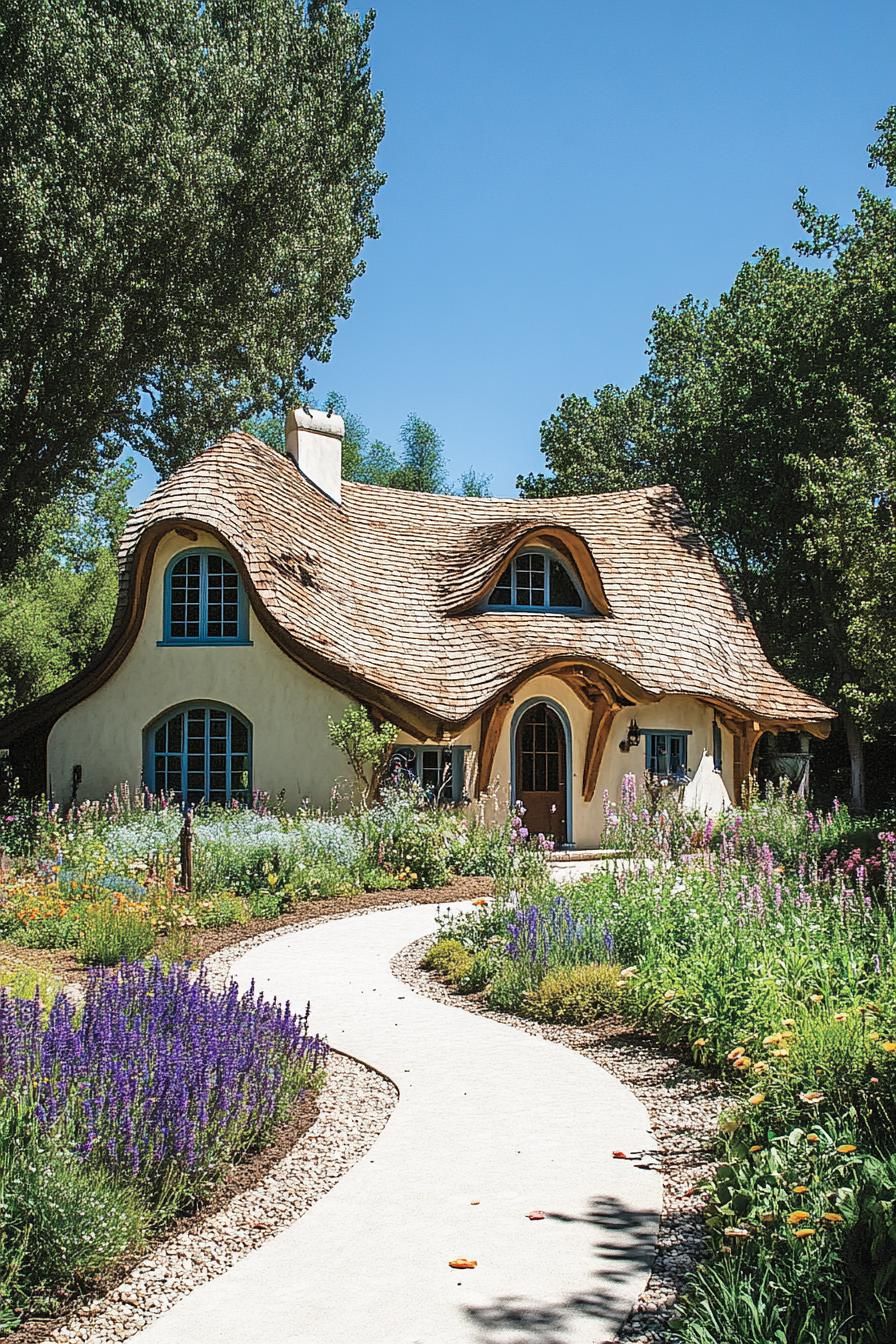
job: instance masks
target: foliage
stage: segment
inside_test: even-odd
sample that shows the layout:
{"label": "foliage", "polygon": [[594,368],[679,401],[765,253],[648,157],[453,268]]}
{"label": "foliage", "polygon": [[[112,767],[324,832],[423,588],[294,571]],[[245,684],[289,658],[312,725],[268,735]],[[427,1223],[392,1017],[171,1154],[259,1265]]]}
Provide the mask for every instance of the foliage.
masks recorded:
{"label": "foliage", "polygon": [[78,926],[78,957],[83,964],[97,966],[113,966],[122,961],[133,961],[144,957],[152,948],[156,939],[156,930],[147,918],[147,906],[115,898],[91,904],[81,916]]}
{"label": "foliage", "polygon": [[360,705],[353,704],[348,706],[338,721],[328,718],[329,738],[337,748],[344,753],[362,789],[365,801],[371,803],[376,797],[389,760],[398,731],[396,727],[387,721],[375,726],[366,708]]}
{"label": "foliage", "polygon": [[33,546],[33,518],[68,490],[81,491],[99,465],[114,460],[124,444],[142,450],[164,474],[244,415],[296,405],[307,385],[304,360],[327,358],[336,319],[349,314],[349,286],[362,269],[358,252],[377,231],[372,201],[383,180],[373,162],[383,131],[382,101],[371,91],[367,47],[374,19],[351,13],[341,0],[246,0],[197,6],[157,0],[150,21],[129,7],[41,1],[8,9],[0,35],[0,116],[4,146],[0,222],[4,359],[0,365],[0,437],[4,445],[0,503],[4,524],[0,571],[7,571]]}
{"label": "foliage", "polygon": [[620,998],[619,966],[606,963],[587,963],[583,965],[558,967],[546,973],[536,988],[526,993],[522,1005],[522,1012],[538,1021],[580,1024],[591,1022],[615,1010]]}
{"label": "foliage", "polygon": [[468,972],[472,965],[473,958],[459,940],[451,938],[440,938],[425,953],[420,964],[425,969],[433,970],[451,981],[457,981]]}
{"label": "foliage", "polygon": [[118,595],[118,579],[114,551],[127,511],[127,492],[135,478],[135,465],[131,460],[105,469],[84,493],[68,496],[42,513],[34,528],[40,544],[0,582],[0,715],[6,714],[60,685],[90,662],[108,635]]}
{"label": "foliage", "polygon": [[[755,617],[764,642],[778,666],[839,709],[852,761],[852,804],[863,811],[863,741],[891,721],[896,694],[896,650],[892,576],[896,554],[896,393],[889,372],[896,360],[896,202],[862,190],[852,225],[822,214],[801,194],[795,206],[805,235],[797,250],[811,257],[807,264],[763,248],[742,269],[715,307],[689,296],[672,309],[656,309],[648,343],[649,371],[629,391],[607,386],[588,398],[568,396],[542,428],[542,446],[552,475],[519,480],[525,494],[580,493],[670,482],[679,489],[702,533]],[[872,164],[886,168],[889,187],[896,181],[891,111],[879,126],[880,138],[871,149]]]}
{"label": "foliage", "polygon": [[150,1218],[139,1191],[97,1165],[87,1165],[57,1131],[43,1128],[27,1099],[4,1097],[0,1101],[0,1332],[15,1325],[25,1313],[34,1308],[51,1309],[58,1296],[96,1275],[125,1252],[141,1246]]}

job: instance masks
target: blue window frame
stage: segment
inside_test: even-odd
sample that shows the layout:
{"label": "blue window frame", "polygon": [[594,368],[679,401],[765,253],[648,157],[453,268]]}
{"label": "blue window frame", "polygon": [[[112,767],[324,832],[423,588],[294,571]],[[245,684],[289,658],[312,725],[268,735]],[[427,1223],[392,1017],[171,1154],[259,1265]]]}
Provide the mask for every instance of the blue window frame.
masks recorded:
{"label": "blue window frame", "polygon": [[687,773],[687,739],[690,735],[690,731],[645,730],[645,768],[648,773],[661,778],[683,779]]}
{"label": "blue window frame", "polygon": [[506,567],[489,597],[487,606],[505,609],[550,610],[565,612],[578,612],[584,609],[585,603],[578,581],[560,559],[548,551],[533,549],[523,551]]}
{"label": "blue window frame", "polygon": [[433,745],[402,745],[394,749],[386,776],[387,781],[407,781],[416,780],[430,800],[437,803],[456,803],[464,800],[464,763],[465,747],[444,747]]}
{"label": "blue window frame", "polygon": [[723,749],[721,725],[714,719],[712,725],[712,740],[713,762],[714,768],[717,772],[721,772],[723,767]]}
{"label": "blue window frame", "polygon": [[165,572],[163,644],[186,645],[231,645],[248,643],[248,606],[244,587],[232,562],[221,550],[193,549],[181,552],[171,560]]}
{"label": "blue window frame", "polygon": [[229,805],[235,802],[247,804],[251,799],[251,724],[233,709],[219,704],[190,704],[168,712],[145,730],[144,781],[149,791],[192,804],[203,802]]}

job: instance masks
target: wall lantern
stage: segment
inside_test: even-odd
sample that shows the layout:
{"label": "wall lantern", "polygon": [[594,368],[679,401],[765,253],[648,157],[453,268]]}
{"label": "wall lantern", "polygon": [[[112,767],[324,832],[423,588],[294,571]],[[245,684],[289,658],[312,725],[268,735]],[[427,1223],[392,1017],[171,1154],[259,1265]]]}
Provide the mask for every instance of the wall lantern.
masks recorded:
{"label": "wall lantern", "polygon": [[620,751],[624,752],[628,752],[639,745],[641,740],[641,730],[636,720],[632,719],[627,730],[626,736],[619,744]]}

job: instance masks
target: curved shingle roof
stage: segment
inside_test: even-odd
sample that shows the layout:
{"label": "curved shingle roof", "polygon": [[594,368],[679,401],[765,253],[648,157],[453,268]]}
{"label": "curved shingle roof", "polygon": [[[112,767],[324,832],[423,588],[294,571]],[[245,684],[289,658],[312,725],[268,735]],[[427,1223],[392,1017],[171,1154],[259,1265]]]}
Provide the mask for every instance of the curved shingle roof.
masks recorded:
{"label": "curved shingle roof", "polygon": [[[215,532],[233,553],[245,577],[254,608],[268,629],[297,660],[376,703],[408,706],[416,720],[458,728],[536,669],[577,659],[597,668],[635,699],[676,692],[711,698],[764,722],[825,724],[835,712],[791,684],[768,663],[747,613],[729,590],[707,545],[697,534],[676,491],[666,486],[596,496],[506,500],[439,496],[344,482],[341,506],[319,492],[291,461],[249,435],[235,431],[180,469],[132,513],[121,541],[121,596],[110,640],[86,679],[94,683],[122,658],[140,601],[141,568],[160,534],[185,523]],[[552,533],[559,548],[576,555],[581,571],[590,553],[595,569],[591,591],[605,594],[604,611],[581,615],[483,610],[476,599],[514,551],[537,534]],[[79,678],[54,696],[59,712],[93,688]]]}

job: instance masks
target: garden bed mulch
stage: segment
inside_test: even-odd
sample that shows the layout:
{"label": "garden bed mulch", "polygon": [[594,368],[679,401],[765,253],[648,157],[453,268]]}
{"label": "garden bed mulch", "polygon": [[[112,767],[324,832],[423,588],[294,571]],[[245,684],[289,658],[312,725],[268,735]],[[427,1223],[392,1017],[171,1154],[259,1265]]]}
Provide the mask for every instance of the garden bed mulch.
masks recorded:
{"label": "garden bed mulch", "polygon": [[684,1283],[701,1259],[705,1242],[704,1201],[699,1187],[715,1169],[714,1149],[720,1112],[732,1102],[723,1083],[693,1065],[691,1061],[661,1045],[654,1037],[618,1017],[608,1017],[586,1027],[536,1023],[512,1014],[488,1010],[481,995],[463,995],[418,964],[432,940],[431,936],[416,941],[398,953],[391,963],[392,972],[412,989],[444,1003],[467,1009],[578,1051],[624,1082],[645,1106],[656,1141],[656,1152],[648,1158],[659,1168],[663,1178],[663,1206],[654,1264],[648,1284],[616,1338],[618,1344],[666,1344],[674,1338],[670,1328]]}
{"label": "garden bed mulch", "polygon": [[[319,1097],[301,1100],[264,1149],[233,1165],[206,1202],[192,1214],[180,1218],[160,1232],[148,1246],[119,1262],[91,1286],[91,1297],[73,1297],[52,1317],[32,1318],[4,1340],[12,1344],[117,1344],[140,1330],[198,1285],[220,1274],[246,1254],[302,1215],[365,1154],[385,1125],[397,1098],[395,1086],[373,1069],[334,1051],[329,1059],[327,1085]],[[357,897],[307,902],[296,910],[272,919],[255,919],[244,925],[195,932],[194,956],[209,961],[213,981],[223,984],[236,955],[294,925],[320,922],[396,905],[445,903],[490,895],[494,887],[491,878],[461,877],[440,888],[369,893]],[[86,971],[69,952],[53,953],[0,942],[0,949],[26,954],[20,961],[53,973],[67,983],[84,982]]]}

